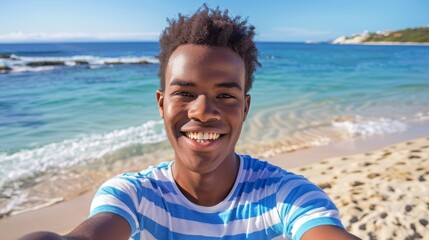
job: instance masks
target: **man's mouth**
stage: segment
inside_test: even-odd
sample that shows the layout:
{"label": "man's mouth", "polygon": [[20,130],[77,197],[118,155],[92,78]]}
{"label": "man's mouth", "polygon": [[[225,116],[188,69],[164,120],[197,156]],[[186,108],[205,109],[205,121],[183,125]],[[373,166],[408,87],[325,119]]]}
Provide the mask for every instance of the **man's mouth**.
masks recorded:
{"label": "man's mouth", "polygon": [[222,135],[218,133],[214,133],[190,132],[186,132],[185,135],[187,137],[194,140],[198,143],[203,143],[216,140]]}

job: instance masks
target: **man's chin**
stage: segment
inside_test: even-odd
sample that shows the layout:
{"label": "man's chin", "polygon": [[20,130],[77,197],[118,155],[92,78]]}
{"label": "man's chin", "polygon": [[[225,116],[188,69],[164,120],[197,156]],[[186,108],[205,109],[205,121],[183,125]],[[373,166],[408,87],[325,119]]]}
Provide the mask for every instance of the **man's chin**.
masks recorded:
{"label": "man's chin", "polygon": [[199,152],[195,151],[191,151],[189,152],[176,152],[176,161],[180,161],[180,165],[184,166],[185,168],[198,173],[205,173],[217,168],[217,166],[221,164],[228,157],[221,152],[211,152],[203,151]]}

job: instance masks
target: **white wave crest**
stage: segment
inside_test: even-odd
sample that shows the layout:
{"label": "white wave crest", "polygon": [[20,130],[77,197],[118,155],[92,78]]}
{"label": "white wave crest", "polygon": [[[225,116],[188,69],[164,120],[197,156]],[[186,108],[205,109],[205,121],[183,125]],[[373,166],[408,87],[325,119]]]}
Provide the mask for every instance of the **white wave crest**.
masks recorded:
{"label": "white wave crest", "polygon": [[159,63],[159,60],[153,57],[144,56],[138,57],[132,56],[110,57],[102,57],[87,55],[75,55],[77,56],[63,57],[27,57],[15,56],[15,60],[19,60],[25,62],[60,62],[87,62],[90,64],[101,64],[120,63],[129,64],[140,63],[143,61],[150,63]]}
{"label": "white wave crest", "polygon": [[111,153],[122,148],[136,144],[148,144],[160,142],[166,140],[166,136],[162,126],[162,121],[150,121],[139,126],[115,131],[103,134],[96,134],[83,136],[78,138],[65,140],[61,142],[53,143],[34,149],[22,150],[12,154],[0,153],[0,189],[8,182],[23,178],[32,177],[36,174],[51,168],[63,168],[84,162],[90,159],[99,158],[106,154]]}
{"label": "white wave crest", "polygon": [[396,120],[385,118],[367,118],[360,116],[354,117],[342,117],[335,119],[332,123],[333,126],[347,131],[351,136],[365,136],[380,135],[397,133],[406,131],[408,127],[406,123]]}
{"label": "white wave crest", "polygon": [[[31,57],[19,56],[12,54],[11,58],[5,59],[1,59],[0,65],[10,68],[12,72],[26,72],[30,71],[32,72],[41,71],[52,70],[56,67],[50,65],[54,65],[57,67],[62,66],[60,65],[71,67],[79,65],[87,65],[91,68],[98,68],[92,66],[99,66],[115,64],[142,64],[147,63],[156,64],[160,62],[156,57],[142,56],[138,57],[134,56],[108,57],[102,57],[87,55],[80,55],[65,57]],[[42,66],[37,66],[39,64]]]}
{"label": "white wave crest", "polygon": [[[425,111],[422,111],[415,114],[410,117],[407,117],[411,120],[409,121],[415,121],[419,122],[424,121],[428,121],[429,119],[429,110]],[[405,119],[407,119],[406,117]]]}
{"label": "white wave crest", "polygon": [[21,72],[34,72],[49,71],[54,69],[57,67],[49,66],[41,66],[37,67],[19,66],[15,66],[11,68],[11,72],[16,72],[14,73]]}

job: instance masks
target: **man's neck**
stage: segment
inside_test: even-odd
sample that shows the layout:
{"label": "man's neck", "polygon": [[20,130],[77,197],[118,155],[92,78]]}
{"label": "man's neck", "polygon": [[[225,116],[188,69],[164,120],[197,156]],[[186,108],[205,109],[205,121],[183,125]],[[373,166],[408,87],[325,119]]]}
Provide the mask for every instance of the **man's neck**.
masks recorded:
{"label": "man's neck", "polygon": [[190,201],[198,205],[205,206],[215,206],[226,198],[232,189],[236,180],[238,174],[240,163],[239,157],[235,156],[234,160],[229,162],[227,161],[224,162],[226,166],[220,166],[223,170],[203,174],[192,172],[184,173],[182,170],[180,173],[176,172],[175,167],[176,161],[173,165],[173,177],[178,187],[184,196]]}

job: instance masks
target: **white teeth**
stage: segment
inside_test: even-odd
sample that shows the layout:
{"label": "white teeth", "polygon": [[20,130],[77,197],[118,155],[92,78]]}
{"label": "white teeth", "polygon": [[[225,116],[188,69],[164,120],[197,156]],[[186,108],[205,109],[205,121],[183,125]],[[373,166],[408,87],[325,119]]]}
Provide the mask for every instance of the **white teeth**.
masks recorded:
{"label": "white teeth", "polygon": [[211,133],[193,132],[187,132],[186,135],[187,137],[193,139],[198,141],[196,142],[201,142],[205,140],[210,140],[208,139],[214,140],[218,139],[220,136],[220,134],[218,133]]}

